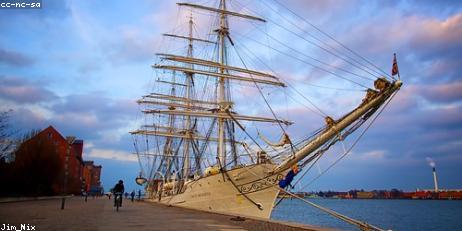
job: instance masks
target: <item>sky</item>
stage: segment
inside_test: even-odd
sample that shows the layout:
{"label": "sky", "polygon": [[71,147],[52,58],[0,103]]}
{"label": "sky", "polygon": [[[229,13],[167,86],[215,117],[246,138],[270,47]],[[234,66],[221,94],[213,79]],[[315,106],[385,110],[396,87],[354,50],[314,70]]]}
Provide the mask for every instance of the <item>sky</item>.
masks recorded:
{"label": "sky", "polygon": [[[43,0],[42,9],[12,10],[0,9],[0,111],[12,109],[12,126],[21,133],[34,129],[42,129],[52,125],[65,136],[72,135],[84,140],[84,159],[103,165],[102,180],[105,189],[109,189],[119,179],[124,179],[127,190],[138,189],[133,180],[140,171],[129,131],[134,130],[139,109],[135,101],[152,87],[155,73],[150,66],[156,62],[155,53],[166,49],[161,33],[173,31],[179,21],[186,20],[187,13],[180,12],[174,1],[159,0],[145,1],[102,1]],[[283,3],[289,9],[387,72],[391,69],[393,53],[397,53],[400,75],[405,85],[367,132],[365,136],[350,154],[317,180],[303,188],[309,181],[335,161],[342,153],[342,146],[334,148],[302,182],[300,187],[307,191],[315,190],[386,189],[396,188],[407,190],[433,187],[432,173],[426,159],[431,158],[435,161],[441,188],[462,188],[462,71],[462,1],[444,1],[411,0],[381,1],[358,0],[288,0]],[[287,130],[292,137],[301,137],[323,125],[323,118],[315,114],[312,106],[296,103],[303,100],[292,89],[302,92],[326,113],[337,119],[360,101],[364,93],[347,89],[359,89],[353,83],[340,80],[298,61],[289,61],[282,53],[274,52],[269,47],[300,57],[307,54],[324,58],[323,51],[312,46],[305,40],[290,33],[277,25],[296,30],[294,26],[280,19],[287,18],[306,31],[321,37],[318,31],[274,1],[230,0],[230,8],[241,13],[256,14],[267,19],[268,23],[262,26],[263,36],[254,27],[255,23],[247,24],[241,20],[231,26],[231,36],[266,61],[276,73],[282,73],[283,79],[295,87],[281,95],[268,96],[277,112],[293,121],[298,125]],[[255,91],[243,90],[235,99],[242,102],[249,96],[255,96]],[[346,69],[355,69],[346,63],[326,58],[326,61]],[[298,54],[268,37],[273,36],[304,54]],[[240,109],[254,112],[265,111],[263,107],[245,106]],[[216,0],[192,1],[215,7]],[[196,12],[198,25],[207,19],[206,15]],[[264,47],[247,38],[268,44]],[[353,139],[344,141],[347,147],[352,144]],[[371,85],[372,81],[357,80],[362,83]],[[333,85],[337,90],[324,87]],[[269,95],[272,89],[265,89]]]}

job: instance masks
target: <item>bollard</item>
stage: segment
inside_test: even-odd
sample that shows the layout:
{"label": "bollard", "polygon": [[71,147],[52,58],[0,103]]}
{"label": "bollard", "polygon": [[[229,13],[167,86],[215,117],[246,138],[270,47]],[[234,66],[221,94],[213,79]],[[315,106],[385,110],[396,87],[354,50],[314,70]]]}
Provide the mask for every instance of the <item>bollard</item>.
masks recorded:
{"label": "bollard", "polygon": [[65,197],[63,197],[61,203],[61,210],[64,210],[65,204]]}

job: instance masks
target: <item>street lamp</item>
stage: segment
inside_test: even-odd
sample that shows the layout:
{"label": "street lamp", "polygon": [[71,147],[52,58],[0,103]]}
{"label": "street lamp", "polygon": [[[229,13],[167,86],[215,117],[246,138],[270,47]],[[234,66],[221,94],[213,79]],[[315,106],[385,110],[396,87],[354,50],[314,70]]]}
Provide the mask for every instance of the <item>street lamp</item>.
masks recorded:
{"label": "street lamp", "polygon": [[137,184],[141,186],[147,182],[147,179],[143,177],[142,176],[141,171],[140,174],[135,180]]}

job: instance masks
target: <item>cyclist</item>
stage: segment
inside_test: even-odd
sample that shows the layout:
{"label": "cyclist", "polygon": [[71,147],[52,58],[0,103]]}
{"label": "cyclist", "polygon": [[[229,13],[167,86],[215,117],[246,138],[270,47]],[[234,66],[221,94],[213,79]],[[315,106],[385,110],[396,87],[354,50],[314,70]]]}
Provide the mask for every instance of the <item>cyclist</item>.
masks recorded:
{"label": "cyclist", "polygon": [[[116,194],[120,194],[120,206],[122,206],[122,198],[123,198],[122,196],[124,192],[124,187],[122,179],[121,181],[120,179],[116,185],[115,185],[113,189],[113,193],[116,195]],[[116,200],[117,196],[115,196],[114,197],[114,205],[115,207],[117,202]]]}

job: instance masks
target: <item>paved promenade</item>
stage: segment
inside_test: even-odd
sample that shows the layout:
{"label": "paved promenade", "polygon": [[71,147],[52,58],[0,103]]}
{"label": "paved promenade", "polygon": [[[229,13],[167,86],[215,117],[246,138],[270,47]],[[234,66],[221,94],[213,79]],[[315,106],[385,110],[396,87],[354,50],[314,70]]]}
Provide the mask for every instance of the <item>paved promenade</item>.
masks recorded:
{"label": "paved promenade", "polygon": [[124,200],[123,207],[117,213],[113,206],[112,201],[105,197],[93,199],[90,196],[85,204],[83,197],[74,197],[66,199],[66,205],[64,210],[60,209],[61,203],[61,199],[0,203],[0,230],[5,225],[15,225],[19,231],[20,224],[28,224],[35,226],[35,230],[125,230],[228,230],[236,231],[241,230],[326,230],[313,227],[296,225],[290,226],[280,223],[249,219],[241,220],[237,220],[232,216],[209,213],[146,202],[132,202],[128,200]]}

